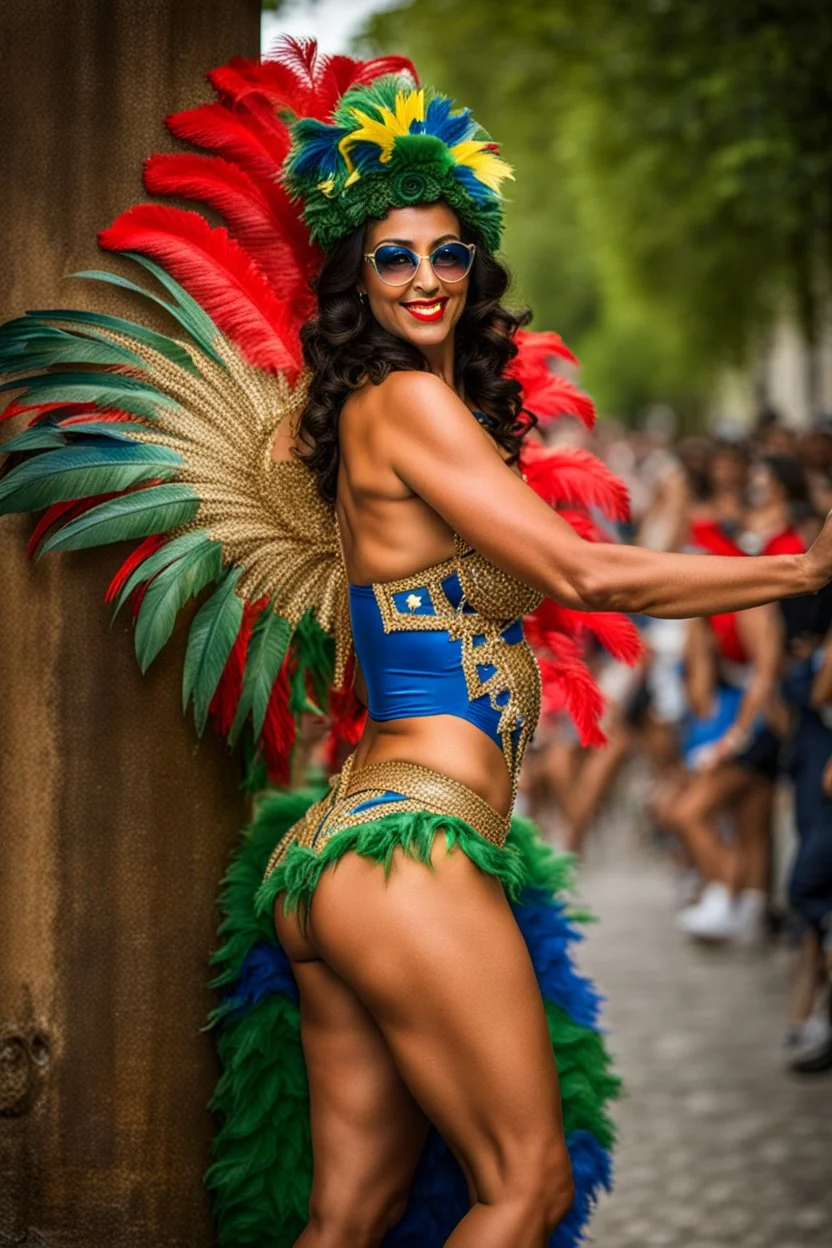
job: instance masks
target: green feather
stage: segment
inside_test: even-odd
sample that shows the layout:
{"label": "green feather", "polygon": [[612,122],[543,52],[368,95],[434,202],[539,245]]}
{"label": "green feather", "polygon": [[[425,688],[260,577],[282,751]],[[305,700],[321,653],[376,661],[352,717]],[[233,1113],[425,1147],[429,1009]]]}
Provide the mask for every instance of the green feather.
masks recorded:
{"label": "green feather", "polygon": [[63,447],[27,460],[14,468],[0,483],[0,513],[40,509],[56,502],[79,499],[113,491],[119,491],[151,479],[174,477],[182,464],[181,457],[169,448],[145,444],[134,444],[97,441]]}
{"label": "green feather", "polygon": [[191,334],[204,350],[222,365],[221,359],[215,354],[213,344],[220,336],[220,330],[199,302],[195,299],[161,266],[146,256],[136,252],[126,251],[124,255],[141,265],[153,275],[173,296],[182,316],[186,318]]}
{"label": "green feather", "polygon": [[291,625],[269,605],[259,616],[253,630],[248,649],[240,699],[229,735],[230,744],[235,744],[249,711],[252,711],[255,738],[260,736],[273,687],[286,653],[292,634]]}
{"label": "green feather", "polygon": [[[43,317],[52,320],[76,322],[84,326],[97,327],[103,330],[109,330],[129,336],[159,352],[173,363],[193,373],[199,373],[198,368],[187,349],[180,343],[169,337],[128,319],[79,310],[48,309],[29,312],[25,315],[32,317]],[[92,327],[85,332],[94,332]]]}
{"label": "green feather", "polygon": [[48,539],[39,550],[38,559],[52,549],[80,549],[148,535],[176,528],[189,522],[197,513],[201,502],[190,486],[180,483],[169,483],[134,491],[121,497],[108,500],[91,509],[67,524]]}
{"label": "green feather", "polygon": [[52,424],[39,424],[25,430],[2,444],[0,450],[5,453],[20,452],[44,449],[53,449],[67,445],[67,438]]}
{"label": "green feather", "polygon": [[60,429],[61,433],[68,435],[76,435],[97,436],[115,440],[119,442],[128,442],[135,445],[135,440],[130,436],[134,433],[144,433],[153,432],[151,427],[142,422],[97,420],[93,418],[88,421],[78,422]]}
{"label": "green feather", "polygon": [[[150,582],[143,597],[136,625],[135,642],[136,655],[143,674],[172,633],[178,612],[185,602],[200,592],[208,583],[217,579],[222,573],[222,553],[220,545],[202,534],[188,534],[183,536],[201,538],[201,544],[195,545],[159,571]],[[142,579],[146,579],[146,565],[152,561],[147,559],[142,566]]]}
{"label": "green feather", "polygon": [[[117,407],[134,414],[155,420],[158,406],[179,407],[176,401],[147,383],[123,375],[104,372],[90,372],[71,371],[39,374],[25,379],[26,397],[39,404],[61,401],[68,403],[89,402],[108,407]],[[0,385],[0,392],[21,388],[21,380],[17,379]]]}
{"label": "green feather", "polygon": [[[169,565],[196,548],[212,544],[218,551],[220,546],[212,541],[204,530],[194,528],[174,537],[153,553],[145,558],[133,571],[122,587],[114,608],[113,620],[129,596],[138,585],[156,576]],[[222,569],[218,567],[217,574]]]}
{"label": "green feather", "polygon": [[90,364],[111,367],[137,366],[143,369],[147,366],[138,355],[119,344],[62,333],[59,340],[52,337],[40,338],[26,337],[24,350],[15,349],[15,342],[7,344],[0,338],[0,371],[7,373],[29,371],[61,364]]}
{"label": "green feather", "polygon": [[188,638],[183,675],[183,710],[193,695],[195,720],[199,736],[204,731],[210,702],[215,692],[234,642],[238,634],[243,612],[243,600],[234,592],[242,568],[231,567],[214,593],[202,606],[193,621]]}
{"label": "green feather", "polygon": [[123,255],[139,263],[158,278],[161,284],[173,293],[176,303],[172,304],[135,283],[114,273],[98,270],[79,271],[70,275],[79,278],[103,281],[148,298],[160,306],[182,325],[206,354],[223,367],[221,360],[211,343],[220,336],[220,331],[199,305],[162,269],[137,253],[124,251]]}

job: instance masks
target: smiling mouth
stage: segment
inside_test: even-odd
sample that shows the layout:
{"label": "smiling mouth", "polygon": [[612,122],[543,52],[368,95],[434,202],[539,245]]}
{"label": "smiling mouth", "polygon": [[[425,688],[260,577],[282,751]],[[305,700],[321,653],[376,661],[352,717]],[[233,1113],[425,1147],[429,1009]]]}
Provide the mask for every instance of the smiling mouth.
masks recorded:
{"label": "smiling mouth", "polygon": [[435,322],[442,319],[448,299],[446,297],[430,301],[415,301],[407,303],[401,305],[416,319],[423,322]]}

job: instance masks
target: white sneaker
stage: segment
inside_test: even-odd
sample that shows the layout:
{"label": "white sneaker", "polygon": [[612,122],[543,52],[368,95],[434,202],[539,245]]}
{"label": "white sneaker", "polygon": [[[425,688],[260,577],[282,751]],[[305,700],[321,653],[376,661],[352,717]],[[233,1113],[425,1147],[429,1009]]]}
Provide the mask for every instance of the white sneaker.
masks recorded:
{"label": "white sneaker", "polygon": [[677,917],[677,923],[680,929],[688,935],[703,940],[721,941],[733,938],[736,928],[733,899],[727,886],[717,881],[711,881],[706,886],[698,903],[682,910]]}
{"label": "white sneaker", "polygon": [[827,1047],[832,1039],[832,1023],[827,1013],[816,1013],[790,1031],[789,1042],[785,1047],[788,1064],[813,1058]]}

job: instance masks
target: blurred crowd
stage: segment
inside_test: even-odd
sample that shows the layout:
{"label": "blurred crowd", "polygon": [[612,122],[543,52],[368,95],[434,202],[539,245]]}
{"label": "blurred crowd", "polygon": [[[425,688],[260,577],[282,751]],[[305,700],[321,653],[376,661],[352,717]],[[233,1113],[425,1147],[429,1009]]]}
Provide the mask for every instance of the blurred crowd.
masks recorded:
{"label": "blurred crowd", "polygon": [[[677,877],[679,929],[692,941],[729,942],[766,949],[787,945],[793,952],[792,1017],[784,1022],[784,1060],[794,1070],[809,1074],[832,1068],[832,590],[750,610],[687,621],[637,620],[646,647],[642,663],[631,669],[600,651],[591,659],[607,702],[604,748],[583,751],[566,720],[541,724],[525,765],[521,803],[567,848],[580,855],[598,820],[628,777],[641,776],[643,833],[665,850]],[[629,485],[633,509],[631,526],[617,537],[656,549],[745,556],[800,552],[812,542],[832,504],[832,421],[819,421],[808,430],[793,430],[765,411],[752,431],[722,426],[710,437],[671,438],[665,413],[657,412],[644,430],[630,431],[602,421],[591,440],[576,427],[556,425],[552,436],[589,446]]]}

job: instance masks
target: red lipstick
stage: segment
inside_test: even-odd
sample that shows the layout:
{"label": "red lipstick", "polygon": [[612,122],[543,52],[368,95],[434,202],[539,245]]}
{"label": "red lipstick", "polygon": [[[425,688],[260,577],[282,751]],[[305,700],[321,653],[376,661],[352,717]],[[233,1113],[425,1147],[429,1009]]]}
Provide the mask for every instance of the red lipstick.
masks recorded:
{"label": "red lipstick", "polygon": [[448,301],[448,297],[442,297],[433,300],[413,301],[401,305],[416,319],[424,323],[432,323],[440,321],[444,314],[445,307]]}

